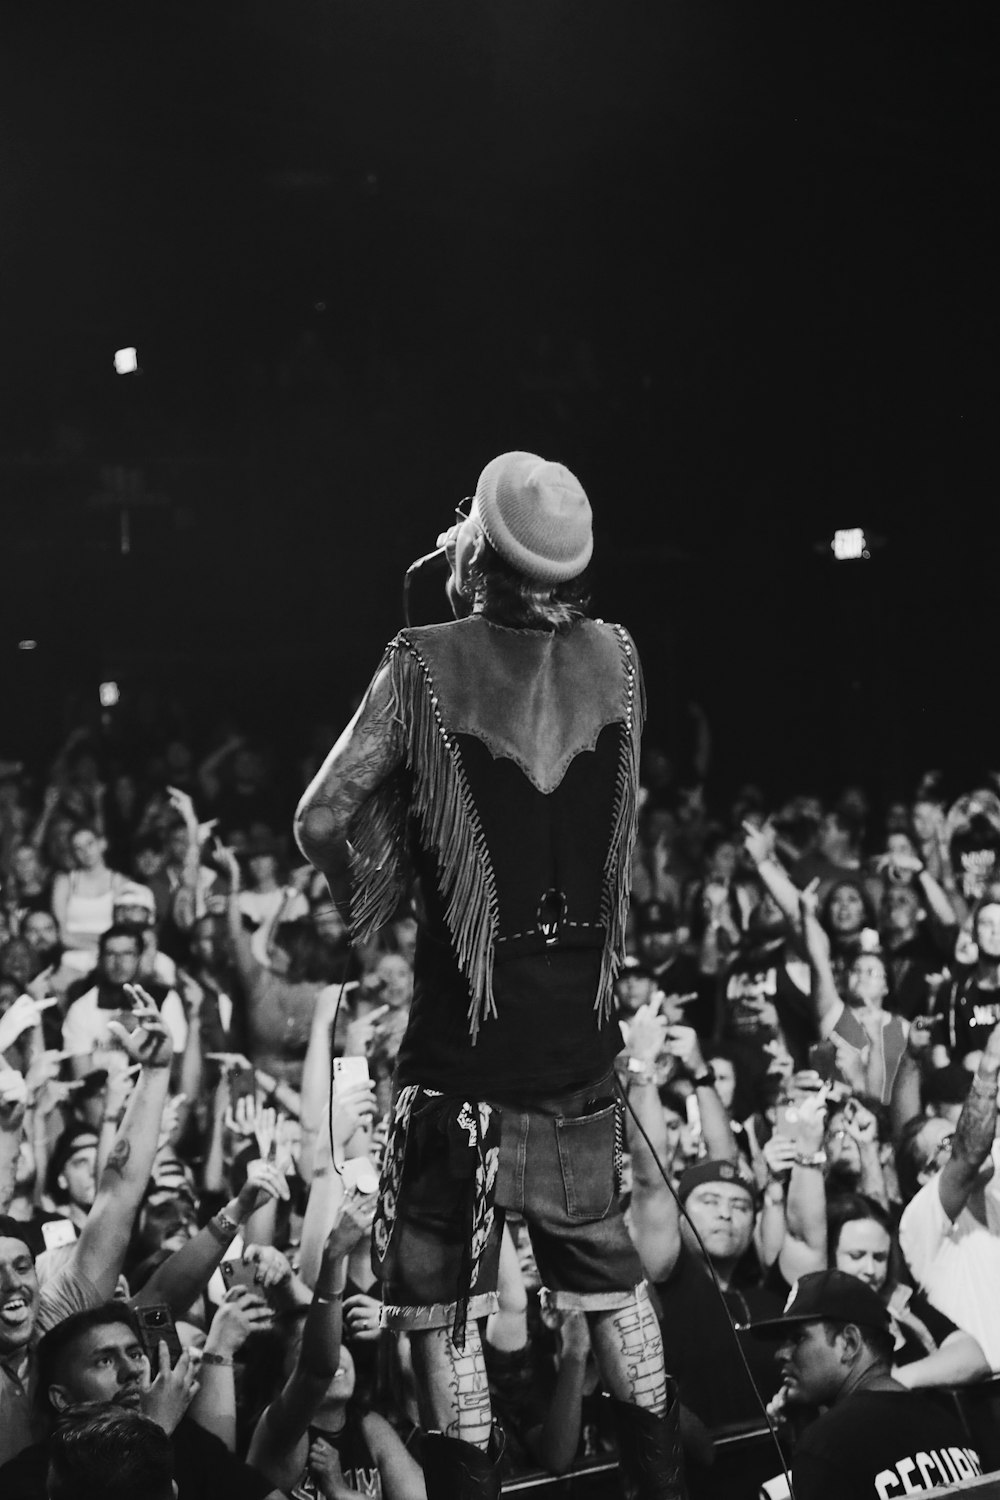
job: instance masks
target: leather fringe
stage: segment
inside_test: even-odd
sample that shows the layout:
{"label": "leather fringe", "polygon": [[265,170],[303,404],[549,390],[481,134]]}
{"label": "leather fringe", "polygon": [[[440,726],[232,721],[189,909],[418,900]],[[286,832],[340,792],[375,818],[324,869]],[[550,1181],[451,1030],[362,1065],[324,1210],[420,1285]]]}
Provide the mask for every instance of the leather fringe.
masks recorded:
{"label": "leather fringe", "polygon": [[601,921],[606,931],[598,989],[594,1007],[602,1024],[610,1020],[614,1009],[614,985],[625,949],[625,932],[629,910],[631,887],[631,856],[637,828],[640,744],[645,715],[644,684],[630,636],[624,628],[616,625],[615,630],[621,650],[626,683],[623,731],[620,744],[612,829],[605,861],[601,903]]}
{"label": "leather fringe", "polygon": [[[468,1016],[470,1037],[475,1044],[483,1020],[497,1014],[493,988],[493,959],[499,917],[494,875],[481,823],[468,787],[456,743],[444,725],[430,669],[411,640],[401,631],[385,653],[397,718],[402,727],[411,786],[408,811],[420,824],[422,845],[436,855],[439,887],[446,905],[445,918],[460,971],[470,987]],[[398,780],[370,798],[350,830],[356,853],[357,890],[355,936],[366,937],[390,919],[405,889],[406,807]]]}

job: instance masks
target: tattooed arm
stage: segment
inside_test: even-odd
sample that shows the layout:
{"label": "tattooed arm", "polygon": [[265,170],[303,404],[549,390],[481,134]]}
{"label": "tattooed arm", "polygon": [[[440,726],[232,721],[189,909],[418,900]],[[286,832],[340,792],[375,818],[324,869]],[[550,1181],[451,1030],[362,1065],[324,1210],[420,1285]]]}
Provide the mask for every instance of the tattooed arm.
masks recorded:
{"label": "tattooed arm", "polygon": [[991,1151],[997,1124],[997,1094],[1000,1077],[1000,1024],[990,1034],[957,1125],[950,1157],[941,1175],[938,1187],[941,1203],[950,1219],[955,1220],[961,1212],[976,1185],[979,1174]]}
{"label": "tattooed arm", "polygon": [[350,923],[350,865],[351,849],[348,836],[352,820],[365,801],[403,761],[403,745],[387,665],[378,672],[354,718],[341,735],[301,799],[295,815],[295,837],[305,857],[326,876],[334,902],[344,919]]}
{"label": "tattooed arm", "polygon": [[93,1204],[74,1248],[72,1267],[96,1287],[106,1301],[113,1296],[132,1232],[134,1219],[146,1190],[158,1144],[161,1118],[169,1087],[172,1052],[170,1037],[149,996],[139,986],[131,987],[140,1004],[133,1014],[140,1024],[128,1033],[120,1023],[111,1023],[128,1060],[140,1064],[141,1071],[105,1165]]}

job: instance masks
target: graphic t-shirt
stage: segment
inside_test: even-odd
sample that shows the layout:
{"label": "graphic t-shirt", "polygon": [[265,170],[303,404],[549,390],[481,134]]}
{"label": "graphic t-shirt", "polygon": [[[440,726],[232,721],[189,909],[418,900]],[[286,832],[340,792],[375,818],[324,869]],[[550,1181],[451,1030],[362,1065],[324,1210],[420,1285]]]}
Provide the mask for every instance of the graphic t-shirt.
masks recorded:
{"label": "graphic t-shirt", "polygon": [[930,1491],[982,1474],[981,1464],[957,1418],[922,1393],[902,1390],[859,1392],[829,1410],[807,1429],[793,1457],[792,1478],[796,1500],[894,1500],[898,1496]]}
{"label": "graphic t-shirt", "polygon": [[[322,1438],[338,1453],[344,1484],[351,1491],[380,1500],[383,1492],[379,1470],[364,1434],[362,1417],[358,1411],[348,1407],[343,1428],[337,1434],[310,1427],[309,1432],[310,1447],[317,1438]],[[291,1492],[293,1500],[322,1500],[324,1493],[307,1468]]]}
{"label": "graphic t-shirt", "polygon": [[958,972],[939,994],[935,1013],[943,1014],[946,1020],[946,1043],[954,1060],[960,1060],[971,1053],[982,1049],[991,1031],[1000,1021],[1000,989],[982,987],[975,982],[975,969],[966,968]]}

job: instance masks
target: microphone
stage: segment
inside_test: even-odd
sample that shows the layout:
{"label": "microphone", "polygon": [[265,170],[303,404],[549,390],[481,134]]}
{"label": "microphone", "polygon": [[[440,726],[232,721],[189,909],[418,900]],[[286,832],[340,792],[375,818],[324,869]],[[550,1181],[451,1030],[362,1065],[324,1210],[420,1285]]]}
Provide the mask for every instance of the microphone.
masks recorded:
{"label": "microphone", "polygon": [[406,626],[445,623],[454,618],[447,594],[447,582],[450,576],[450,567],[447,558],[444,544],[418,558],[407,567],[403,582],[403,615]]}

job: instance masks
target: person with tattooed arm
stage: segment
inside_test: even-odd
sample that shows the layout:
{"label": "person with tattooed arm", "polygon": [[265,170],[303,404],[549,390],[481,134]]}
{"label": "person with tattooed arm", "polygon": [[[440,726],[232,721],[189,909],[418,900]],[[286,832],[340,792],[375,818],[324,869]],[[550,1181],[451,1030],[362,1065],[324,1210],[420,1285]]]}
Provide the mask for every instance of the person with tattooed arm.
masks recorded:
{"label": "person with tattooed arm", "polygon": [[[151,998],[137,985],[131,988],[135,1007],[129,1018],[133,1030],[118,1021],[110,1023],[118,1044],[140,1071],[85,1222],[66,1265],[40,1288],[34,1267],[34,1254],[42,1248],[32,1243],[30,1226],[6,1216],[7,1201],[0,1199],[0,1465],[31,1444],[37,1431],[30,1396],[35,1345],[44,1332],[70,1315],[110,1301],[116,1289],[139,1204],[146,1189],[158,1143],[161,1116],[168,1092],[172,1051],[170,1037]],[[19,1150],[20,1121],[14,1129],[0,1111],[0,1185],[11,1178],[5,1170],[5,1155]]]}
{"label": "person with tattooed arm", "polygon": [[920,1116],[905,1130],[897,1154],[909,1157],[920,1187],[903,1212],[899,1234],[901,1248],[915,1280],[937,1308],[978,1339],[994,1372],[1000,1371],[1000,1211],[1000,1187],[996,1175],[1000,1146],[997,1142],[998,1114],[997,1099],[1000,1076],[1000,1028],[997,1024],[988,1037],[954,1134],[944,1118]]}
{"label": "person with tattooed arm", "polygon": [[470,507],[443,538],[455,621],[402,631],[390,645],[362,703],[301,799],[294,825],[300,848],[323,874],[356,942],[390,922],[417,878],[421,899],[410,1018],[398,1053],[394,1110],[373,1234],[387,1327],[408,1331],[426,1436],[423,1451],[428,1499],[497,1496],[502,1437],[495,1432],[477,1321],[497,1308],[496,1279],[505,1211],[516,1210],[526,1221],[550,1306],[585,1312],[602,1378],[613,1399],[627,1484],[642,1500],[671,1500],[682,1493],[675,1393],[665,1374],[658,1324],[624,1218],[621,1196],[622,1115],[612,1076],[621,1042],[612,993],[624,952],[644,704],[640,663],[627,630],[587,618],[585,572],[593,550],[592,510],[580,482],[563,465],[512,451],[485,466]]}

